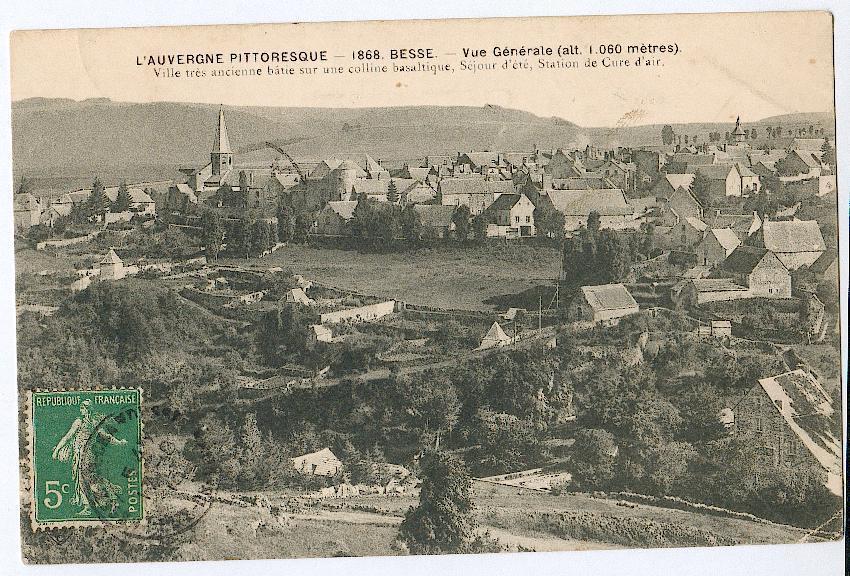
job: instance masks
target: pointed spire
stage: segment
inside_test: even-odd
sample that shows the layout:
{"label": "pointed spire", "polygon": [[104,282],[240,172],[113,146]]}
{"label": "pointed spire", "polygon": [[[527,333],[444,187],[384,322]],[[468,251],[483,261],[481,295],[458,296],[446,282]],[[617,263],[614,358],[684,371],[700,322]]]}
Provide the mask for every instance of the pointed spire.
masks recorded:
{"label": "pointed spire", "polygon": [[225,122],[223,107],[220,106],[212,153],[232,153],[232,151],[228,137]]}

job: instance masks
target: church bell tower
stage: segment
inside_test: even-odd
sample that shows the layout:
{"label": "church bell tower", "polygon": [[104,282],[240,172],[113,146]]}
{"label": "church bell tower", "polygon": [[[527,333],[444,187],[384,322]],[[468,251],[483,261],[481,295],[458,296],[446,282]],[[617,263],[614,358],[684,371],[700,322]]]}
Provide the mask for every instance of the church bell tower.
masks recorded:
{"label": "church bell tower", "polygon": [[233,155],[227,133],[223,109],[221,106],[218,115],[218,119],[213,146],[210,155],[213,175],[222,175],[227,173],[232,167],[232,157]]}

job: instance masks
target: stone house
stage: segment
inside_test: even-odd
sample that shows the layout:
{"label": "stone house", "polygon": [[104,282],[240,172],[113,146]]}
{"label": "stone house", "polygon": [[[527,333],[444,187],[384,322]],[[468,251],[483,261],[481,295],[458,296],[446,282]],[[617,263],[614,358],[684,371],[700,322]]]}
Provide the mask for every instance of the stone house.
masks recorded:
{"label": "stone house", "polygon": [[800,368],[792,371],[759,380],[732,408],[734,433],[751,437],[757,448],[760,465],[776,468],[799,469],[804,466],[809,467],[819,473],[822,483],[834,494],[842,496],[842,456],[841,441],[832,433],[834,412],[838,407],[833,406],[830,397],[818,381],[809,373]]}
{"label": "stone house", "polygon": [[697,246],[698,261],[703,265],[712,268],[725,260],[741,243],[734,231],[728,228],[710,229],[706,234],[702,240]]}
{"label": "stone house", "polygon": [[357,200],[345,200],[343,201],[331,201],[326,204],[324,208],[317,213],[315,224],[315,232],[319,234],[335,236],[344,235],[346,231],[346,223],[352,219],[357,204]]}
{"label": "stone house", "polygon": [[592,211],[600,215],[600,227],[614,229],[636,228],[639,224],[635,217],[635,209],[627,200],[623,190],[615,188],[605,188],[603,189],[571,190],[549,190],[547,194],[555,209],[562,213],[565,219],[565,231],[570,232],[575,231],[587,224],[587,218]]}
{"label": "stone house", "polygon": [[606,284],[608,285],[583,286],[571,303],[568,310],[568,316],[572,321],[596,323],[602,322],[610,324],[616,323],[622,317],[639,312],[639,306],[623,284]]}
{"label": "stone house", "polygon": [[757,233],[753,235],[747,243],[764,248],[773,252],[789,270],[795,270],[803,266],[809,266],[818,260],[826,249],[825,243],[818,222],[814,220],[804,221],[800,220],[774,221],[766,219]]}
{"label": "stone house", "polygon": [[749,293],[748,297],[791,298],[791,274],[774,253],[766,249],[744,245],[736,248],[711,274],[711,278],[728,278],[740,285],[746,287]]}
{"label": "stone house", "polygon": [[483,213],[488,222],[487,231],[487,236],[512,238],[523,237],[531,237],[535,235],[534,211],[536,207],[525,194],[502,194]]}

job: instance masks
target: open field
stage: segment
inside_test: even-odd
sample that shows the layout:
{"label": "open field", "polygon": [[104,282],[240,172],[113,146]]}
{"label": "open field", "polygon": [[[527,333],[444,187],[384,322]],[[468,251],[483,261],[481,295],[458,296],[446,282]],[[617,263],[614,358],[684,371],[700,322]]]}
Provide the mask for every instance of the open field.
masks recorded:
{"label": "open field", "polygon": [[399,253],[379,254],[295,245],[286,246],[261,260],[252,260],[251,264],[265,267],[280,266],[318,282],[375,296],[402,300],[412,304],[471,310],[489,310],[493,307],[483,302],[491,296],[520,292],[534,285],[549,283],[558,276],[559,266],[558,252],[556,248],[521,244],[461,247],[450,246]]}
{"label": "open field", "polygon": [[[543,551],[586,550],[658,545],[662,546],[689,545],[688,535],[715,538],[720,543],[791,543],[805,536],[805,531],[788,527],[639,504],[634,504],[576,494],[550,495],[504,486],[474,482],[474,491],[480,527],[512,550],[520,547]],[[339,500],[331,499],[274,517],[254,507],[244,508],[217,502],[198,526],[191,543],[184,544],[178,553],[186,559],[264,558],[271,549],[276,557],[312,557],[334,555],[360,556],[397,554],[393,547],[399,524],[407,510],[419,502],[416,494],[390,496],[362,496]],[[644,525],[653,529],[664,528],[663,536],[645,541],[643,532],[621,533],[633,525]],[[590,523],[596,536],[570,537],[570,531],[587,530],[587,525],[573,527],[570,522],[577,520]],[[279,494],[266,493],[272,503],[281,501]],[[558,518],[572,519],[566,524]]]}

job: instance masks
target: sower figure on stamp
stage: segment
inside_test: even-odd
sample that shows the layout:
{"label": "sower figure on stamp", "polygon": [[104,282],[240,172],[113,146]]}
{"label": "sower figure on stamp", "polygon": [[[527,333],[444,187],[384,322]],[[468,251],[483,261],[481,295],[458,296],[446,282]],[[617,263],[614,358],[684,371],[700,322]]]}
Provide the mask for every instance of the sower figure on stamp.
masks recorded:
{"label": "sower figure on stamp", "polygon": [[72,455],[72,476],[75,488],[74,496],[71,502],[82,507],[77,516],[91,516],[89,496],[96,501],[92,503],[100,509],[107,502],[113,513],[118,504],[116,495],[121,491],[121,487],[113,483],[98,473],[97,466],[92,450],[93,446],[91,439],[95,433],[112,445],[127,445],[127,439],[117,439],[102,427],[97,426],[97,420],[91,413],[91,400],[84,400],[80,406],[80,417],[76,418],[68,431],[53,449],[52,457],[65,463]]}

